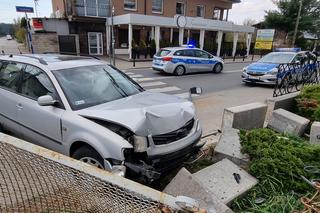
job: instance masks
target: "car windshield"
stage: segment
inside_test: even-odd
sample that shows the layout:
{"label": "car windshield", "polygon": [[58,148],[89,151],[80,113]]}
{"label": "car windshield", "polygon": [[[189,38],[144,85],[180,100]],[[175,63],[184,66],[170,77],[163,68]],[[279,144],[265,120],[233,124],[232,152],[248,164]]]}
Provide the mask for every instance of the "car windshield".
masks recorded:
{"label": "car windshield", "polygon": [[111,66],[107,65],[98,65],[96,66],[90,66],[73,68],[57,70],[53,72],[64,92],[68,100],[70,105],[73,110],[78,110],[89,107],[112,101],[133,95],[143,91],[141,87],[124,74],[115,68]]}
{"label": "car windshield", "polygon": [[259,60],[259,62],[266,63],[273,63],[277,64],[286,63],[290,63],[292,60],[294,56],[294,54],[286,53],[271,53],[269,54],[268,54]]}

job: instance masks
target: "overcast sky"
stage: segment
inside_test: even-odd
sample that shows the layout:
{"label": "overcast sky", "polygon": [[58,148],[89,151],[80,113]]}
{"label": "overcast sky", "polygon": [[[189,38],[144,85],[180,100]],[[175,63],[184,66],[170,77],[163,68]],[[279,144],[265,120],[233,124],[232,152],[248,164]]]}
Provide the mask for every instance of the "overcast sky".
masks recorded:
{"label": "overcast sky", "polygon": [[272,9],[272,10],[276,9],[276,7],[272,2],[271,0],[242,0],[241,3],[235,4],[233,6],[232,10],[230,10],[229,15],[229,20],[234,22],[238,24],[243,24],[243,21],[248,18],[256,20],[258,22],[264,20],[265,11]]}
{"label": "overcast sky", "polygon": [[[250,18],[255,20],[260,21],[264,19],[265,10],[275,9],[275,5],[269,0],[242,0],[242,3],[234,4],[232,9],[229,14],[229,20],[241,25],[246,18]],[[4,22],[5,23],[12,23],[14,18],[20,17],[24,15],[20,13],[16,13],[15,6],[30,6],[34,7],[34,0],[0,0],[0,23]],[[51,0],[39,0],[38,7],[38,15],[42,17],[49,17],[52,12]],[[35,14],[31,15],[29,16],[35,16]]]}

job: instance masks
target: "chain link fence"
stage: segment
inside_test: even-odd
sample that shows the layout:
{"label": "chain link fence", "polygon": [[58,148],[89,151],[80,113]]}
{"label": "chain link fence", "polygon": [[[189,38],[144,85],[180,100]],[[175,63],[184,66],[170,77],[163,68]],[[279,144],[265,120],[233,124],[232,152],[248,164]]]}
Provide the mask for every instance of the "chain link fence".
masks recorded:
{"label": "chain link fence", "polygon": [[162,212],[161,209],[166,208],[166,212],[177,212],[178,208],[175,204],[175,198],[171,196],[157,191],[121,177],[117,176],[62,155],[6,135],[0,133],[0,212],[39,212],[43,213],[52,212],[63,212],[67,213],[88,212],[96,213],[135,212]]}

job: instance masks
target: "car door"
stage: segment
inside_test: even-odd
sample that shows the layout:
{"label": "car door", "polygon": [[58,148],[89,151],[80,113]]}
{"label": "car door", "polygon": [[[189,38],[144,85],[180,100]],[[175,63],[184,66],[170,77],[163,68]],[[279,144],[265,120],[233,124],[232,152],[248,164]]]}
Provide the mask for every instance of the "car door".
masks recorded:
{"label": "car door", "polygon": [[64,110],[63,106],[40,106],[37,101],[38,98],[44,95],[50,95],[58,100],[58,96],[53,84],[46,73],[39,68],[31,65],[26,65],[21,81],[20,96],[18,100],[19,110],[19,117],[25,140],[50,149],[59,152],[63,151],[62,141],[61,118],[65,110]]}
{"label": "car door", "polygon": [[197,58],[195,57],[195,53],[193,49],[186,49],[184,50],[183,51],[183,55],[185,63],[187,64],[188,70],[189,73],[193,72],[197,72],[197,64],[199,63]]}
{"label": "car door", "polygon": [[198,71],[204,72],[211,71],[213,69],[212,60],[210,59],[210,55],[207,53],[201,50],[195,50],[195,57],[197,58],[198,64]]}
{"label": "car door", "polygon": [[18,121],[18,105],[17,101],[19,94],[17,93],[22,74],[22,72],[26,65],[20,63],[5,61],[0,62],[0,100],[1,98],[0,105],[0,124],[3,128],[3,129],[8,131],[15,136],[21,138],[23,136],[21,127]]}

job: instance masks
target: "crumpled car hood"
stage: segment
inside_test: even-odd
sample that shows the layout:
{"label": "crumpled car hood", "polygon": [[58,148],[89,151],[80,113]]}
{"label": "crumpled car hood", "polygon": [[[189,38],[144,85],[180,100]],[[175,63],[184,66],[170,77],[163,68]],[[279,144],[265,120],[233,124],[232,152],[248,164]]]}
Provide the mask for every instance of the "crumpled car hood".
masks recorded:
{"label": "crumpled car hood", "polygon": [[180,128],[183,126],[195,116],[195,110],[193,105],[190,101],[174,96],[164,94],[147,92],[143,92],[132,96],[118,100],[95,106],[77,111],[78,114],[85,117],[107,121],[121,125],[127,128],[139,136],[159,135],[171,132]]}

